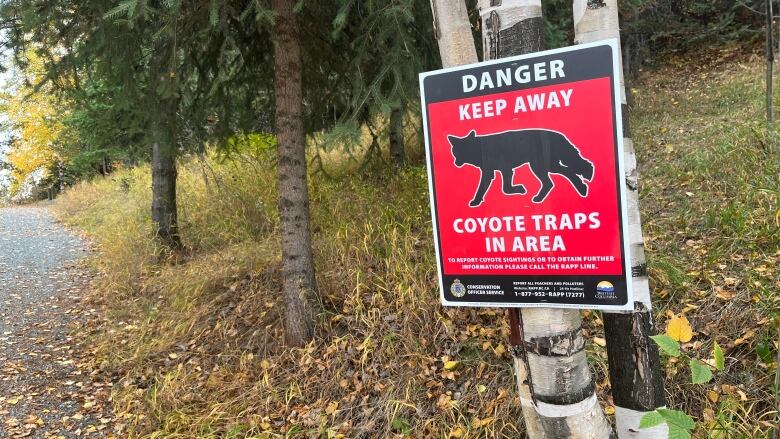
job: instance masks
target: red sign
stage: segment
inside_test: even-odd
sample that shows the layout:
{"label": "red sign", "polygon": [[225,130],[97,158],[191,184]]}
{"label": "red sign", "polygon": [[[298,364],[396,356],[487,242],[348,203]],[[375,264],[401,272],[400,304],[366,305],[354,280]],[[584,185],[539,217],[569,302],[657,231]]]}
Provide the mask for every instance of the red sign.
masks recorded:
{"label": "red sign", "polygon": [[536,306],[598,308],[630,308],[630,266],[625,235],[627,228],[623,182],[621,118],[619,101],[616,42],[609,41],[426,73],[420,76],[432,207],[443,304],[448,305],[489,306]]}

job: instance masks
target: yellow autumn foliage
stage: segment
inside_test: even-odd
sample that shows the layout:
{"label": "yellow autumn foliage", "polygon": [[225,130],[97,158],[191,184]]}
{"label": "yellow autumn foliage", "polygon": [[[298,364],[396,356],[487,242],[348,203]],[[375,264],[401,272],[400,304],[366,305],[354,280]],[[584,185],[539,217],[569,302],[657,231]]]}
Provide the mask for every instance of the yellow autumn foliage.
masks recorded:
{"label": "yellow autumn foliage", "polygon": [[[43,169],[45,173],[57,160],[55,144],[61,137],[64,130],[63,120],[67,115],[65,107],[51,91],[50,86],[44,86],[37,90],[34,87],[44,79],[44,63],[32,50],[27,53],[29,63],[22,72],[9,82],[4,93],[4,107],[8,120],[17,133],[6,160],[13,166],[11,193],[17,192],[20,184],[35,170]],[[25,82],[20,76],[28,78]]]}
{"label": "yellow autumn foliage", "polygon": [[670,337],[679,342],[689,342],[692,338],[693,332],[690,324],[684,314],[679,316],[676,316],[669,320],[666,330],[666,334]]}

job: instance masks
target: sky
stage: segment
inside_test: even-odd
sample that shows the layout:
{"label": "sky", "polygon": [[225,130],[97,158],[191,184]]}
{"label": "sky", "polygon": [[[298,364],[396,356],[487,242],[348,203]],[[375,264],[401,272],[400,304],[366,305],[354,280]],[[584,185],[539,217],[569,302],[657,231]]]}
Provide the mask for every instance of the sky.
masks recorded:
{"label": "sky", "polygon": [[[5,156],[8,151],[8,142],[12,135],[7,123],[8,121],[5,113],[0,113],[0,162],[4,162]],[[4,89],[10,80],[12,73],[10,67],[10,50],[4,46],[0,48],[0,61],[4,67],[8,68],[7,72],[0,73],[0,89]],[[4,192],[4,190],[10,183],[10,171],[2,169],[0,169],[0,193]],[[0,32],[0,41],[5,41],[5,31]]]}

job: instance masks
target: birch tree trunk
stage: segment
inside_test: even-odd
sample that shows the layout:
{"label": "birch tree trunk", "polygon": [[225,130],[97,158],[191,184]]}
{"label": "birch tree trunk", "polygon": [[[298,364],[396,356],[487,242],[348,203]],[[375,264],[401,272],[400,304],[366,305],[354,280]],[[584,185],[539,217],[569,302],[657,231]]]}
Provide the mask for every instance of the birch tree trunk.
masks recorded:
{"label": "birch tree trunk", "polygon": [[[627,207],[629,218],[629,228],[628,233],[633,281],[634,312],[614,313],[605,312],[603,316],[609,363],[610,378],[613,398],[616,408],[617,431],[619,438],[661,439],[669,437],[666,424],[647,429],[639,429],[639,422],[646,412],[665,406],[662,371],[657,347],[650,337],[655,334],[655,330],[652,312],[638,200],[638,176],[634,149],[631,141],[625,90],[621,68],[620,86],[623,118],[625,183],[627,190]],[[610,38],[620,38],[617,0],[574,0],[573,9],[575,32],[575,43],[585,43]]]}
{"label": "birch tree trunk", "polygon": [[314,318],[313,305],[316,294],[316,288],[309,222],[309,206],[303,121],[302,80],[302,66],[299,29],[293,9],[294,0],[271,0],[272,8],[276,15],[273,28],[274,48],[274,80],[276,108],[275,126],[278,143],[278,183],[280,222],[282,249],[283,294],[285,305],[285,334],[288,345],[302,346],[312,339],[314,334]]}
{"label": "birch tree trunk", "polygon": [[464,0],[431,0],[431,5],[434,22],[434,31],[438,44],[443,67],[450,67],[477,62],[476,50],[467,11]]}
{"label": "birch tree trunk", "polygon": [[[598,403],[592,378],[584,350],[585,342],[582,336],[580,311],[548,308],[525,308],[520,311],[519,325],[515,325],[517,309],[510,310],[510,322],[513,331],[521,331],[521,337],[513,342],[512,354],[516,369],[519,392],[529,438],[609,438],[613,433]],[[533,52],[543,50],[543,20],[540,0],[480,0],[479,5],[482,27],[483,51],[486,60]]]}

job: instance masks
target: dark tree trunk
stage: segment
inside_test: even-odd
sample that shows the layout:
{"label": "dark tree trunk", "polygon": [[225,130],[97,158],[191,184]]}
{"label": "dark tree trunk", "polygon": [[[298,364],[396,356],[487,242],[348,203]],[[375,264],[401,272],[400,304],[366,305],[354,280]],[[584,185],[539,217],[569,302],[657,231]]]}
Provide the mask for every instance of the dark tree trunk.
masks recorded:
{"label": "dark tree trunk", "polygon": [[774,119],[773,114],[773,76],[774,54],[773,29],[773,15],[772,0],[766,0],[766,59],[767,63],[766,80],[766,106],[767,122],[770,126],[770,137],[771,135],[772,129],[771,125]]}
{"label": "dark tree trunk", "polygon": [[[610,380],[616,412],[615,416],[617,433],[620,438],[645,439],[661,439],[669,437],[668,425],[664,424],[649,428],[639,428],[642,417],[657,408],[665,406],[662,370],[657,346],[651,338],[656,332],[653,319],[639,207],[638,178],[635,155],[630,135],[629,112],[625,87],[621,84],[624,148],[624,164],[628,219],[628,235],[630,250],[634,303],[634,312],[604,312],[603,317],[608,356]],[[608,0],[579,5],[583,8],[574,12],[575,44],[589,43],[604,38],[620,38],[617,0]]]}
{"label": "dark tree trunk", "polygon": [[316,296],[316,287],[309,226],[309,198],[308,194],[302,104],[302,63],[300,51],[300,39],[297,21],[293,11],[293,0],[272,0],[272,7],[276,15],[273,32],[274,38],[274,52],[276,115],[276,133],[278,141],[278,183],[280,222],[282,246],[283,294],[285,305],[285,327],[287,343],[292,346],[302,346],[313,338],[314,331],[313,302]]}
{"label": "dark tree trunk", "polygon": [[181,241],[178,233],[177,214],[176,185],[177,174],[176,163],[176,121],[177,101],[169,83],[172,79],[167,67],[169,48],[167,44],[161,44],[157,49],[153,63],[153,79],[151,91],[154,95],[154,107],[156,111],[151,124],[152,146],[152,218],[154,222],[158,239],[168,247],[172,249],[177,249],[181,247]]}
{"label": "dark tree trunk", "polygon": [[389,128],[389,150],[391,162],[394,167],[399,167],[403,166],[405,159],[405,150],[403,128],[403,123],[404,107],[400,105],[399,107],[393,108],[390,115]]}

